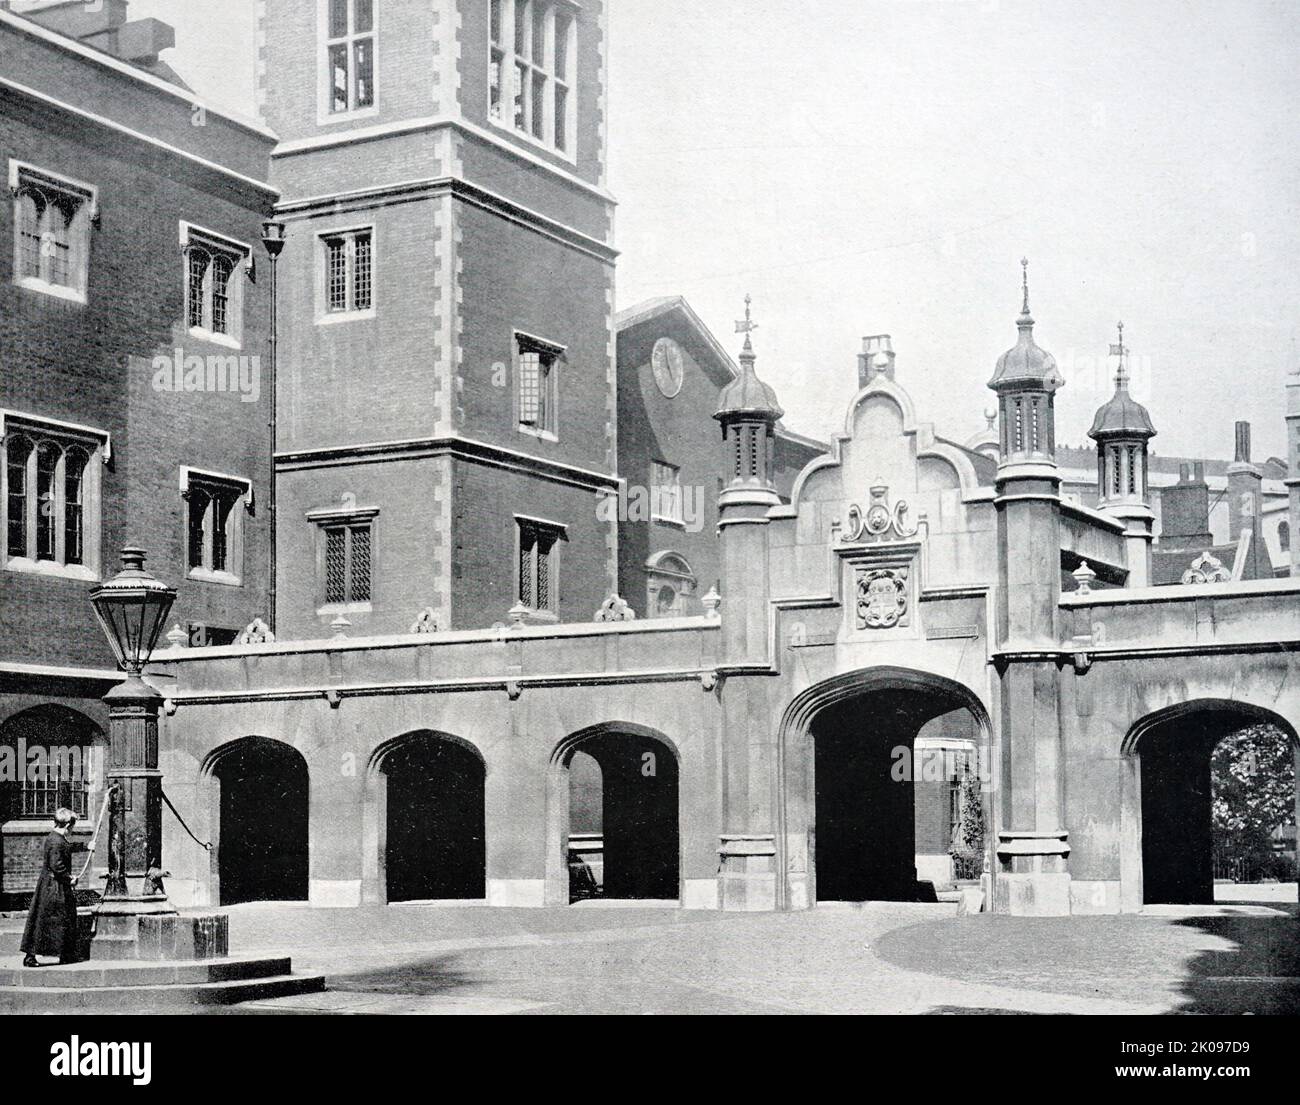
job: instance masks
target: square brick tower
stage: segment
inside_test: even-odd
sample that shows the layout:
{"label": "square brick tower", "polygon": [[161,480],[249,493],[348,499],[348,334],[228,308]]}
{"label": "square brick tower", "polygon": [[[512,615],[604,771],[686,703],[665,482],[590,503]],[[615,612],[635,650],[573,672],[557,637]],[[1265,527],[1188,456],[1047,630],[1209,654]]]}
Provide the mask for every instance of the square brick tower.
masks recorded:
{"label": "square brick tower", "polygon": [[278,636],[319,637],[342,614],[352,636],[406,632],[426,609],[440,629],[483,627],[515,618],[532,622],[587,620],[616,585],[616,523],[597,503],[616,487],[612,198],[605,189],[606,0],[262,0],[259,13],[259,100],[266,122],[280,136],[272,171],[289,240],[280,263]]}

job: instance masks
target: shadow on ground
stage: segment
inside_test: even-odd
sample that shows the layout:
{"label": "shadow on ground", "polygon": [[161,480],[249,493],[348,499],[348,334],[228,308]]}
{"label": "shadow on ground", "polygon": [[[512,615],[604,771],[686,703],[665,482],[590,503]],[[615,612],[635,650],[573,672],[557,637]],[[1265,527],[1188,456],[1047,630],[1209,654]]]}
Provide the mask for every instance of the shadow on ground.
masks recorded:
{"label": "shadow on ground", "polygon": [[[1293,907],[1264,912],[1169,916],[1133,915],[1055,918],[1031,918],[981,914],[956,923],[930,922],[889,931],[873,946],[879,957],[896,966],[962,981],[1144,1004],[1167,1002],[1169,1014],[1294,1014],[1300,1012],[1300,921]],[[959,1012],[939,1005],[931,1013]]]}

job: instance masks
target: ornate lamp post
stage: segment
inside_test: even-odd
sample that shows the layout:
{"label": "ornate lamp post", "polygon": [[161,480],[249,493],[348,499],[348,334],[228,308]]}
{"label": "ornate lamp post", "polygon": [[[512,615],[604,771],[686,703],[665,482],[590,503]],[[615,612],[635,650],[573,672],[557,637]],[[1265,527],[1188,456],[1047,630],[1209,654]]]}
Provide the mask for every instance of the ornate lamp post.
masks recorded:
{"label": "ornate lamp post", "polygon": [[277,533],[276,529],[277,507],[275,461],[277,446],[277,388],[278,328],[277,265],[278,259],[286,244],[286,228],[284,223],[272,220],[262,222],[262,240],[271,261],[270,291],[271,301],[269,352],[269,400],[270,406],[269,423],[270,468],[268,488],[269,562],[269,575],[267,595],[267,623],[273,634],[276,629],[277,584]]}
{"label": "ornate lamp post", "polygon": [[92,591],[90,602],[127,678],[103,698],[109,710],[109,872],[101,914],[174,913],[164,893],[154,892],[145,877],[151,865],[161,866],[161,827],[162,775],[159,769],[158,712],[162,699],[141,678],[177,593],[144,570],[145,551],[129,546],[121,552],[122,571]]}

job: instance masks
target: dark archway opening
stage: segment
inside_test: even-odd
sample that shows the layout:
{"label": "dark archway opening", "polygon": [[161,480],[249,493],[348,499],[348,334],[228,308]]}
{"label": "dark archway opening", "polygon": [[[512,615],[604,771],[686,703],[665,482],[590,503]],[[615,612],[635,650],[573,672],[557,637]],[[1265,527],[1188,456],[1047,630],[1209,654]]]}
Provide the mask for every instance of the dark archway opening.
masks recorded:
{"label": "dark archway opening", "polygon": [[387,786],[385,869],[388,901],[484,899],[486,895],[485,800],[485,768],[482,759],[471,749],[457,741],[430,732],[404,741],[384,757],[381,766]]}
{"label": "dark archway opening", "polygon": [[[814,748],[815,810],[813,844],[817,901],[935,901],[935,881],[949,882],[953,873],[948,853],[956,789],[965,772],[979,770],[976,751],[980,725],[971,712],[954,694],[910,688],[884,688],[857,694],[821,709],[810,724]],[[923,727],[933,737],[922,752],[915,747]],[[929,861],[924,879],[917,871],[922,852]],[[940,864],[947,875],[935,873]]]}
{"label": "dark archway opening", "polygon": [[[1182,711],[1153,725],[1142,734],[1138,746],[1141,768],[1143,904],[1212,904],[1215,900],[1215,848],[1214,815],[1215,788],[1212,767],[1215,750],[1222,742],[1275,719],[1268,715],[1231,708],[1213,706]],[[1294,767],[1288,777],[1294,795]]]}
{"label": "dark archway opening", "polygon": [[212,772],[220,785],[220,809],[218,859],[221,905],[253,901],[291,901],[308,899],[308,767],[302,756],[292,747],[267,738],[253,737],[241,741],[218,760]]}
{"label": "dark archway opening", "polygon": [[580,741],[567,758],[570,812],[568,849],[570,902],[588,898],[677,900],[680,894],[679,769],[673,750],[657,738],[619,731],[597,733]]}

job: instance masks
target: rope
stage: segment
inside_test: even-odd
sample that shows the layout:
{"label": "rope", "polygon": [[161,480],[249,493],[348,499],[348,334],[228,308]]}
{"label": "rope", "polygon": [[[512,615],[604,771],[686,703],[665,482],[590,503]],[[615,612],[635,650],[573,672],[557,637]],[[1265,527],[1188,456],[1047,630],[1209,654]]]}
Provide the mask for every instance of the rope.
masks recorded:
{"label": "rope", "polygon": [[210,842],[201,841],[189,828],[183,818],[176,809],[164,791],[161,792],[162,797],[167,806],[175,816],[192,840],[206,851],[211,852],[212,846]]}
{"label": "rope", "polygon": [[85,875],[93,859],[98,836],[103,822],[104,816],[108,808],[111,796],[117,786],[112,786],[106,791],[90,842],[87,847],[87,856],[85,864],[74,882],[80,882]]}

